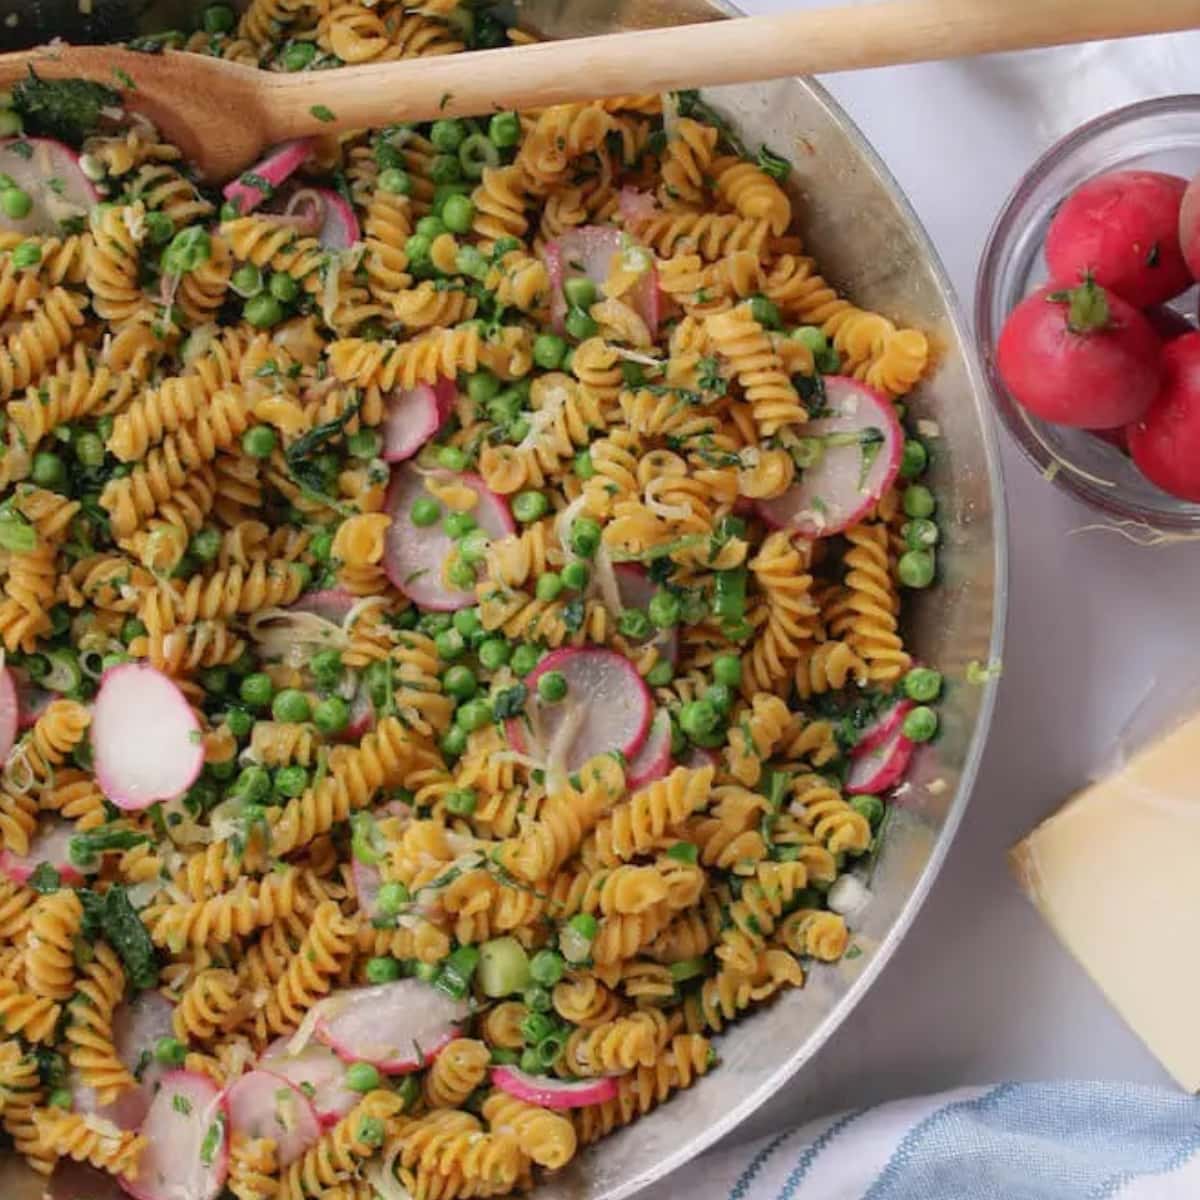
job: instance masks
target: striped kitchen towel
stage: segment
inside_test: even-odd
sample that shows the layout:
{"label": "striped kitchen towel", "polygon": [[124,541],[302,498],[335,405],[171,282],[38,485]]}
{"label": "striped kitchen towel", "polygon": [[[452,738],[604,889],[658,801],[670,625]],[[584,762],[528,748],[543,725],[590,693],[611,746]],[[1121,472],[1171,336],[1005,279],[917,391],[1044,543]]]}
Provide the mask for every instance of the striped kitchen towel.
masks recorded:
{"label": "striped kitchen towel", "polygon": [[1200,1098],[1160,1089],[1112,1083],[1007,1083],[906,1100],[852,1111],[757,1142],[705,1155],[639,1196],[641,1200],[665,1200],[685,1196],[706,1200],[1200,1200]]}

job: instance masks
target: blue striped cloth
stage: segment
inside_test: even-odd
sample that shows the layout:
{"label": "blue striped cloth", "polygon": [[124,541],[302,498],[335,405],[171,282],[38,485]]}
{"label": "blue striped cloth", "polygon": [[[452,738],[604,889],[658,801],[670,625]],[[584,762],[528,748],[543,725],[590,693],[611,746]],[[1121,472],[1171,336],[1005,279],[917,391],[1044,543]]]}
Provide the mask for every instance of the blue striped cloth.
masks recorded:
{"label": "blue striped cloth", "polygon": [[701,1200],[1177,1200],[1200,1199],[1200,1098],[1160,1089],[1112,1083],[1007,1083],[912,1099],[852,1111],[754,1143],[707,1154],[643,1194],[640,1200],[660,1200],[689,1195]]}

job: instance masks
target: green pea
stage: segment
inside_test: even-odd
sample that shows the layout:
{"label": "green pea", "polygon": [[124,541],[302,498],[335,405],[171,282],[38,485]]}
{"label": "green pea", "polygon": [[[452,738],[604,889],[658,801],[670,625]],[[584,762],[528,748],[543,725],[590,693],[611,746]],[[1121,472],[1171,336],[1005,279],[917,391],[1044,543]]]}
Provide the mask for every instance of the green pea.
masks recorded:
{"label": "green pea", "polygon": [[469,245],[463,245],[456,251],[455,268],[459,274],[482,280],[486,277],[489,267],[487,259],[477,247]]}
{"label": "green pea", "polygon": [[765,296],[757,295],[750,300],[751,317],[761,326],[767,329],[774,330],[781,328],[782,321],[778,307]]}
{"label": "green pea", "polygon": [[201,683],[207,693],[216,696],[223,694],[228,688],[230,681],[230,673],[228,667],[221,666],[205,669],[201,675]]}
{"label": "green pea", "polygon": [[462,177],[462,169],[459,158],[455,155],[439,154],[431,160],[428,170],[430,180],[436,184],[446,184],[458,182]]}
{"label": "green pea", "polygon": [[444,661],[451,662],[461,657],[466,650],[466,643],[462,634],[457,629],[451,628],[438,633],[434,639],[435,647],[440,658]]}
{"label": "green pea", "polygon": [[921,441],[909,438],[904,442],[900,470],[901,478],[910,479],[918,477],[925,471],[928,465],[928,453],[925,446]]}
{"label": "green pea", "polygon": [[348,726],[350,716],[349,707],[346,700],[339,696],[330,696],[320,701],[313,710],[312,719],[315,726],[323,735],[335,735],[342,732]]}
{"label": "green pea", "polygon": [[296,300],[300,293],[299,283],[290,275],[283,272],[274,272],[271,277],[268,287],[271,295],[282,304],[289,304]]}
{"label": "green pea", "polygon": [[52,1090],[49,1094],[47,1103],[50,1107],[59,1108],[70,1110],[73,1106],[73,1098],[71,1090],[64,1087],[60,1087]]}
{"label": "green pea", "polygon": [[705,700],[690,701],[682,707],[679,714],[679,724],[684,733],[693,738],[713,733],[719,727],[721,719],[720,714],[712,704]]}
{"label": "green pea", "polygon": [[105,453],[103,442],[97,434],[89,432],[79,433],[75,439],[73,447],[75,456],[78,462],[85,467],[97,467],[103,464]]}
{"label": "green pea", "polygon": [[618,630],[624,637],[637,641],[642,641],[651,636],[653,632],[653,624],[645,611],[636,608],[622,609],[618,619]]}
{"label": "green pea", "polygon": [[442,119],[434,122],[431,127],[429,139],[438,150],[448,152],[456,151],[462,143],[467,134],[466,125],[459,119]]}
{"label": "green pea", "polygon": [[499,394],[502,386],[499,380],[489,371],[481,370],[470,375],[467,380],[467,394],[472,403],[481,406],[485,405]]}
{"label": "green pea", "polygon": [[365,977],[369,983],[377,985],[393,982],[401,978],[401,964],[396,958],[388,956],[381,956],[368,959],[365,969]]}
{"label": "green pea", "polygon": [[540,492],[527,491],[517,494],[512,503],[512,512],[516,520],[524,524],[528,524],[538,520],[546,514],[549,508],[549,503],[545,495]]}
{"label": "green pea", "polygon": [[23,121],[20,115],[11,109],[0,109],[0,137],[8,137],[19,136],[23,131]]}
{"label": "green pea", "polygon": [[65,482],[67,475],[65,463],[59,455],[49,451],[39,451],[34,455],[31,471],[31,477],[34,483],[41,487],[48,488],[55,488],[60,486]]}
{"label": "green pea", "polygon": [[263,291],[264,279],[261,270],[253,264],[247,263],[235,270],[231,278],[231,285],[238,294],[247,299],[256,296]]}
{"label": "green pea", "polygon": [[530,975],[534,982],[546,988],[550,988],[562,980],[565,970],[565,960],[556,950],[544,949],[537,952],[530,961]]}
{"label": "green pea", "polygon": [[408,172],[398,167],[391,167],[382,171],[378,177],[378,185],[381,190],[390,194],[401,195],[410,195],[413,190],[413,183],[412,178]]}
{"label": "green pea", "polygon": [[520,1069],[527,1074],[535,1075],[543,1072],[541,1059],[535,1047],[526,1047],[521,1053],[518,1064]]}
{"label": "green pea", "polygon": [[495,146],[502,149],[512,148],[518,144],[521,132],[519,120],[515,112],[508,111],[494,114],[491,118],[488,125],[488,136]]}
{"label": "green pea", "polygon": [[264,673],[253,673],[245,677],[242,681],[239,688],[239,696],[244,703],[253,707],[264,708],[270,705],[274,694],[274,690],[270,677]]}
{"label": "green pea", "polygon": [[228,783],[234,777],[238,770],[236,760],[231,759],[224,762],[209,764],[206,769],[209,775],[215,780],[222,783]]}
{"label": "green pea", "polygon": [[541,334],[535,339],[532,350],[534,362],[545,370],[557,370],[561,364],[563,356],[567,350],[567,345],[564,339],[554,334]]}
{"label": "green pea", "polygon": [[682,610],[682,604],[678,597],[673,593],[660,589],[651,600],[648,607],[649,617],[654,626],[660,629],[668,629],[679,623]]}
{"label": "green pea", "polygon": [[535,595],[537,599],[546,603],[552,603],[561,595],[565,586],[562,576],[552,572],[548,572],[538,577],[535,587]]}
{"label": "green pea", "polygon": [[734,692],[729,686],[722,684],[715,684],[706,689],[703,699],[713,706],[722,716],[727,716],[731,711],[736,698]]}
{"label": "green pea", "polygon": [[414,501],[410,511],[410,518],[413,525],[419,527],[429,527],[437,524],[441,517],[441,505],[431,497],[421,496]]}
{"label": "green pea", "polygon": [[431,242],[446,232],[448,228],[441,219],[435,216],[429,215],[418,220],[415,229],[417,234],[427,237]]}
{"label": "green pea", "polygon": [[255,425],[245,431],[241,440],[242,449],[245,453],[254,458],[265,459],[270,457],[278,445],[278,438],[274,429],[268,425]]}
{"label": "green pea", "polygon": [[932,516],[936,508],[936,501],[930,489],[922,485],[912,484],[907,487],[903,494],[903,507],[906,515],[913,518],[928,518]]}
{"label": "green pea", "polygon": [[314,60],[316,53],[316,46],[310,42],[294,42],[285,49],[281,58],[281,62],[286,71],[293,72],[304,70]]}
{"label": "green pea", "polygon": [[382,885],[377,895],[376,907],[382,916],[395,916],[412,900],[409,890],[403,883],[394,881]]}
{"label": "green pea", "polygon": [[188,553],[198,560],[206,563],[215,560],[220,550],[222,539],[219,531],[211,527],[203,527],[195,533],[188,544]]}
{"label": "green pea", "polygon": [[309,543],[309,551],[319,563],[329,563],[332,556],[332,548],[334,536],[332,532],[326,529],[320,529],[313,534]]}
{"label": "green pea", "polygon": [[538,985],[527,988],[522,995],[522,1002],[532,1013],[545,1013],[550,1011],[553,1003],[551,994],[546,987]]}
{"label": "green pea", "polygon": [[[442,446],[437,452],[438,465],[445,469],[457,472],[465,471],[468,462],[466,453],[460,448],[453,446]],[[461,513],[456,513],[447,519],[446,528],[451,537],[462,536],[462,533],[456,534],[452,532],[451,521],[453,517],[465,518],[471,523],[463,530],[463,534],[475,526],[475,521],[469,514]]]}
{"label": "green pea", "polygon": [[405,253],[411,264],[424,264],[429,263],[432,243],[432,239],[420,233],[414,233],[405,241]]}
{"label": "green pea", "polygon": [[485,168],[497,166],[500,161],[499,151],[491,141],[479,134],[471,134],[458,149],[458,163],[462,174],[469,179],[476,180],[481,178]]}
{"label": "green pea", "polygon": [[154,1058],[159,1062],[165,1065],[178,1066],[182,1064],[186,1055],[186,1047],[183,1042],[172,1036],[163,1036],[156,1041],[154,1049]]}
{"label": "green pea", "polygon": [[376,1067],[366,1062],[355,1062],[348,1067],[344,1076],[344,1085],[348,1090],[361,1093],[366,1093],[381,1086],[381,1077]]}
{"label": "green pea", "polygon": [[0,192],[0,207],[6,216],[18,220],[27,217],[32,209],[32,199],[28,193],[19,187],[9,187]]}
{"label": "green pea", "polygon": [[598,292],[595,284],[589,277],[582,275],[576,275],[567,279],[563,286],[564,297],[570,307],[587,310],[598,300]]}
{"label": "green pea", "polygon": [[646,676],[647,683],[653,687],[664,687],[670,684],[674,676],[674,671],[670,662],[665,659],[659,659],[649,671]]}
{"label": "green pea", "polygon": [[462,729],[468,733],[481,729],[492,720],[492,712],[490,704],[485,699],[474,699],[459,706],[455,714],[455,722]]}
{"label": "green pea", "polygon": [[582,558],[592,558],[601,543],[602,530],[598,522],[589,517],[580,517],[573,522],[570,532],[570,541],[572,550]]}
{"label": "green pea", "polygon": [[446,757],[452,759],[459,757],[465,750],[467,746],[467,732],[458,725],[452,725],[439,740],[439,747]]}
{"label": "green pea", "polygon": [[867,794],[853,796],[850,800],[851,808],[867,819],[873,830],[877,828],[884,815],[884,805],[878,796]]}
{"label": "green pea", "polygon": [[24,242],[14,249],[11,256],[12,265],[19,269],[31,268],[38,265],[42,258],[42,249],[36,242]]}
{"label": "green pea", "polygon": [[521,414],[523,401],[521,395],[513,389],[506,389],[487,403],[486,410],[489,418],[499,424],[506,425],[516,420]]}
{"label": "green pea", "polygon": [[271,794],[271,779],[265,767],[253,765],[243,769],[234,784],[234,794],[250,803],[261,803]]}
{"label": "green pea", "polygon": [[279,768],[276,772],[274,782],[274,789],[281,797],[292,798],[298,797],[304,793],[308,786],[308,773],[304,767],[296,765],[291,765]]}
{"label": "green pea", "polygon": [[442,680],[443,691],[459,700],[469,700],[475,695],[478,689],[478,684],[474,672],[468,667],[460,665],[450,667],[443,675]]}
{"label": "green pea", "polygon": [[277,693],[272,702],[272,714],[277,721],[292,723],[301,723],[309,720],[311,713],[311,706],[306,695],[298,689],[288,688]]}
{"label": "green pea", "polygon": [[568,682],[563,674],[557,671],[548,671],[538,679],[537,690],[539,698],[546,703],[557,703],[563,700],[567,695],[569,688]]}
{"label": "green pea", "polygon": [[251,732],[254,722],[253,718],[246,710],[238,708],[228,709],[225,715],[225,723],[234,736],[240,738],[247,736]]}
{"label": "green pea", "polygon": [[740,657],[730,654],[723,654],[714,659],[712,665],[714,682],[733,688],[740,686],[742,675],[742,667]]}
{"label": "green pea", "polygon": [[314,678],[321,686],[328,687],[334,685],[340,679],[343,669],[341,656],[338,651],[331,649],[325,649],[315,653],[309,663],[309,668]]}
{"label": "green pea", "polygon": [[448,230],[454,233],[465,234],[471,231],[475,217],[475,205],[467,196],[455,194],[447,197],[442,209],[442,218]]}
{"label": "green pea", "polygon": [[582,450],[577,453],[573,461],[573,470],[578,478],[585,481],[595,477],[595,469],[590,451]]}
{"label": "green pea", "polygon": [[586,563],[578,560],[573,560],[565,565],[561,572],[561,577],[566,588],[570,590],[579,591],[587,587],[590,579],[590,569]]}
{"label": "green pea", "polygon": [[513,650],[511,657],[511,665],[514,673],[520,677],[526,676],[535,668],[542,654],[538,648],[527,643],[522,643]]}
{"label": "green pea", "polygon": [[252,326],[263,329],[271,327],[277,324],[283,319],[284,311],[278,299],[272,294],[260,293],[247,301],[243,308],[243,317]]}
{"label": "green pea", "polygon": [[211,34],[220,34],[232,31],[236,23],[236,16],[233,10],[228,5],[220,4],[213,4],[203,10],[201,21],[204,32]]}
{"label": "green pea", "polygon": [[596,335],[599,327],[596,321],[582,308],[574,307],[569,310],[565,323],[566,332],[580,342]]}
{"label": "green pea", "polygon": [[452,627],[460,633],[465,639],[472,639],[478,636],[482,631],[482,625],[477,608],[465,608],[455,612],[452,619]]}
{"label": "green pea", "polygon": [[471,788],[453,790],[445,796],[445,809],[452,815],[466,817],[473,815],[476,810],[478,801],[476,794]]}
{"label": "green pea", "polygon": [[[469,532],[459,540],[458,547],[459,555],[463,563],[473,568],[485,561],[490,544],[490,540],[482,530],[476,529]],[[472,581],[465,586],[471,586]]]}
{"label": "green pea", "polygon": [[904,680],[904,689],[907,697],[919,703],[926,703],[936,700],[942,690],[943,678],[940,672],[929,668],[917,667],[908,672]]}
{"label": "green pea", "polygon": [[930,586],[934,581],[936,570],[934,555],[929,550],[909,550],[900,557],[897,564],[897,574],[900,581],[904,586],[916,589],[922,589]]}
{"label": "green pea", "polygon": [[451,564],[447,571],[448,580],[454,587],[464,591],[472,589],[475,585],[475,571],[469,564],[462,560],[458,560]]}
{"label": "green pea", "polygon": [[905,737],[914,742],[926,742],[934,737],[938,728],[938,718],[936,713],[932,708],[922,705],[914,708],[906,715],[902,727],[902,731]]}

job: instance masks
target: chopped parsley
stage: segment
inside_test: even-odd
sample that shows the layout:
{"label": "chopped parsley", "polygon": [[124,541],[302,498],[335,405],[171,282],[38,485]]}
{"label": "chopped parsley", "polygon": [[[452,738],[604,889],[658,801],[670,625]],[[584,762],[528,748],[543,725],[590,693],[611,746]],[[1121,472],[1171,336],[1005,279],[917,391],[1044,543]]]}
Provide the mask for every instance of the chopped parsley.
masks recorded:
{"label": "chopped parsley", "polygon": [[310,108],[311,115],[323,122],[330,122],[335,121],[336,117],[332,110],[324,105],[315,105]]}
{"label": "chopped parsley", "polygon": [[113,77],[124,87],[134,91],[138,90],[137,86],[135,82],[128,72],[121,68],[113,68]]}
{"label": "chopped parsley", "polygon": [[211,1166],[217,1149],[220,1145],[223,1138],[225,1118],[223,1114],[219,1114],[217,1118],[208,1128],[201,1145],[199,1153],[201,1162],[204,1166]]}
{"label": "chopped parsley", "polygon": [[493,702],[493,710],[496,720],[506,719],[518,716],[524,709],[528,696],[528,689],[524,683],[518,683],[512,687],[503,690],[497,693]]}
{"label": "chopped parsley", "polygon": [[192,1103],[188,1098],[180,1094],[174,1094],[172,1098],[172,1108],[175,1112],[185,1116],[190,1115],[192,1111]]}

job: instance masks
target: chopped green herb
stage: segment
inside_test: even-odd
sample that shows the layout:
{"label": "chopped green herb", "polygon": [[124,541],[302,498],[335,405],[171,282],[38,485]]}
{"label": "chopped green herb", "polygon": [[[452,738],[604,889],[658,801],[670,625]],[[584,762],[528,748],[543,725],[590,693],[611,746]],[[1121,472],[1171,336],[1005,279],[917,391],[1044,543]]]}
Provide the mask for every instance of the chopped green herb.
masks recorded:
{"label": "chopped green herb", "polygon": [[114,78],[124,87],[134,91],[138,90],[136,83],[130,75],[123,68],[114,68],[113,73]]}
{"label": "chopped green herb", "polygon": [[333,122],[336,118],[335,114],[326,105],[315,105],[310,108],[310,113],[317,119],[323,122]]}
{"label": "chopped green herb", "polygon": [[191,1114],[192,1110],[192,1105],[190,1100],[186,1097],[180,1094],[175,1094],[172,1098],[172,1108],[175,1112],[186,1116]]}

